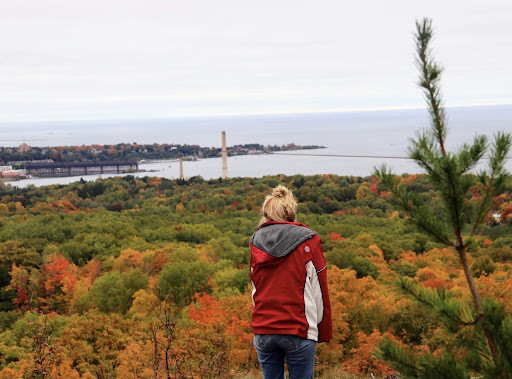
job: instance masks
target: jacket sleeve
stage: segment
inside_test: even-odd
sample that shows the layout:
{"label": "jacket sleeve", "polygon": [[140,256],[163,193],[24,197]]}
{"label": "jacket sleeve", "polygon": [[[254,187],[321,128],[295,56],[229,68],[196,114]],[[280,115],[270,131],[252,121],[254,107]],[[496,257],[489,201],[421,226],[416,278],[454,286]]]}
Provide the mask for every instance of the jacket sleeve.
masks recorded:
{"label": "jacket sleeve", "polygon": [[326,342],[333,338],[331,308],[327,282],[327,268],[325,258],[322,250],[320,237],[316,234],[312,239],[311,243],[312,247],[312,257],[314,266],[316,267],[319,284],[321,290],[316,301],[323,305],[317,308],[323,308],[323,315],[319,319],[320,321],[318,325],[318,342]]}

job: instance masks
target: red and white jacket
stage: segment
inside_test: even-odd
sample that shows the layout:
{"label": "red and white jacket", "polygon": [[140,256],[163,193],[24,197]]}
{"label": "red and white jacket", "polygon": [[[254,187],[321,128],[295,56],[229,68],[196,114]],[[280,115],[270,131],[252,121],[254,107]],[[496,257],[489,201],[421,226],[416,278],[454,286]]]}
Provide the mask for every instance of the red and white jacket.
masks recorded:
{"label": "red and white jacket", "polygon": [[268,222],[259,227],[250,240],[251,255],[250,264],[250,276],[253,289],[252,293],[253,303],[252,325],[254,334],[282,334],[293,335],[320,342],[329,341],[332,337],[332,325],[330,301],[327,286],[327,275],[326,264],[318,234],[299,222]]}

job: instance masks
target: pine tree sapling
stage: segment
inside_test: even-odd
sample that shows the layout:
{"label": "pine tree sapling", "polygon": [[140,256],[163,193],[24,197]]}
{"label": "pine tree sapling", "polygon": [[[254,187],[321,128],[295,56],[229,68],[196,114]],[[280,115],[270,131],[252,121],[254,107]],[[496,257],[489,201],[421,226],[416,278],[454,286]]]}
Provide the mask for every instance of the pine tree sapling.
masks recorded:
{"label": "pine tree sapling", "polygon": [[[385,165],[374,171],[381,185],[392,192],[402,210],[406,212],[417,225],[436,240],[454,249],[458,256],[472,296],[477,325],[483,332],[488,349],[485,353],[489,355],[492,368],[497,376],[507,377],[506,367],[511,368],[512,364],[510,344],[501,333],[509,333],[508,324],[501,318],[498,325],[491,321],[497,321],[486,312],[469,266],[467,254],[469,239],[477,233],[490,210],[492,197],[503,183],[506,176],[504,165],[512,143],[511,134],[501,132],[496,135],[494,141],[490,145],[486,136],[476,136],[471,144],[465,143],[455,152],[449,152],[446,148],[447,129],[446,124],[446,116],[439,85],[442,71],[441,66],[433,59],[430,44],[433,35],[432,22],[428,18],[416,23],[415,43],[416,47],[416,64],[420,74],[418,83],[425,97],[430,115],[430,128],[419,133],[412,139],[408,151],[409,155],[426,173],[434,186],[443,205],[441,214],[434,214],[428,204],[424,204],[418,194],[408,191],[399,178],[394,176]],[[460,318],[460,311],[446,299],[438,299],[430,297],[430,302],[441,316],[467,324],[472,324],[471,320]],[[469,189],[478,184],[482,195],[477,204],[469,204],[468,198]],[[469,174],[483,158],[488,158],[488,168],[477,175]],[[414,295],[424,300],[426,293]]]}

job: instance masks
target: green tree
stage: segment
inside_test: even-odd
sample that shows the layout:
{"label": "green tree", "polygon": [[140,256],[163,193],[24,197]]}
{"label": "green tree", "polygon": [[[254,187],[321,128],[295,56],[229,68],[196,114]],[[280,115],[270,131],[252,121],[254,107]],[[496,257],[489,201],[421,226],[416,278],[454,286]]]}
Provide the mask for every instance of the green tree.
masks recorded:
{"label": "green tree", "polygon": [[[424,169],[438,194],[442,204],[442,213],[433,214],[431,205],[425,203],[417,193],[409,191],[400,179],[392,175],[386,165],[374,172],[384,187],[392,192],[399,206],[408,213],[418,226],[427,232],[438,241],[453,248],[458,254],[473,300],[476,316],[474,322],[479,324],[487,342],[489,352],[483,351],[480,356],[490,353],[494,365],[485,372],[506,377],[512,368],[512,345],[501,343],[506,332],[503,318],[495,317],[486,313],[472,274],[467,256],[468,245],[489,212],[493,194],[504,182],[506,175],[504,164],[512,142],[511,134],[498,133],[490,148],[486,136],[476,136],[472,144],[464,144],[454,153],[447,151],[445,143],[447,134],[445,110],[443,106],[439,85],[442,69],[432,57],[430,46],[433,33],[431,20],[424,19],[416,24],[415,40],[417,55],[417,65],[420,72],[419,83],[427,102],[431,119],[431,128],[417,134],[409,149],[409,156],[416,161],[418,165]],[[416,373],[424,372],[425,367],[438,364],[437,368],[447,369],[452,363],[448,357],[440,357],[440,359],[422,363]],[[488,151],[489,161],[488,169],[483,171],[477,176],[467,174],[477,165]],[[405,357],[399,350],[394,348],[389,344],[381,346],[385,356],[400,359]],[[481,200],[476,204],[468,203],[468,191],[477,184],[480,188]],[[455,305],[444,303],[453,313]],[[472,324],[464,320],[458,320],[464,324]],[[499,323],[494,324],[491,319]]]}
{"label": "green tree", "polygon": [[189,304],[193,299],[196,293],[205,292],[209,291],[208,282],[210,278],[210,265],[199,260],[191,262],[180,260],[170,264],[166,264],[163,269],[157,283],[160,293],[161,298],[168,298],[174,302],[177,306],[184,306]]}
{"label": "green tree", "polygon": [[148,283],[148,278],[138,269],[134,269],[124,273],[120,273],[116,271],[111,272],[102,276],[95,281],[90,291],[90,295],[93,301],[101,312],[108,313],[114,313],[124,314],[130,309],[133,299],[133,295],[139,290],[147,287]]}
{"label": "green tree", "polygon": [[234,294],[238,294],[246,292],[248,285],[250,281],[249,276],[249,271],[245,269],[243,270],[239,270],[232,267],[227,267],[217,272],[213,275],[214,285],[214,294],[218,297],[231,296]]}
{"label": "green tree", "polygon": [[40,254],[32,247],[30,245],[29,241],[10,240],[0,243],[0,287],[3,287],[10,283],[9,273],[11,270],[13,264],[23,266],[27,268],[36,267],[41,264],[42,260]]}

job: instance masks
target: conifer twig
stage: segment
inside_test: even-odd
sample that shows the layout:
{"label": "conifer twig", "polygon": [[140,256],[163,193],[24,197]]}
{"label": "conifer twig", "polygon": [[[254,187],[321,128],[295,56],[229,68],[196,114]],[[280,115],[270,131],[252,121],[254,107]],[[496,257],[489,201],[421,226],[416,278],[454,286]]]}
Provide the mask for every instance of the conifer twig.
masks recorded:
{"label": "conifer twig", "polygon": [[507,133],[498,133],[492,146],[489,161],[489,176],[485,173],[481,174],[481,181],[484,186],[484,193],[477,209],[475,220],[468,222],[469,214],[466,197],[474,181],[467,173],[480,161],[487,149],[487,139],[484,135],[475,137],[472,144],[464,144],[457,153],[451,153],[446,150],[446,137],[447,133],[445,109],[443,105],[439,83],[443,68],[431,57],[430,43],[433,35],[432,22],[429,18],[416,22],[415,38],[417,55],[416,62],[420,75],[418,84],[421,88],[427,103],[431,119],[431,129],[417,134],[417,139],[412,139],[409,154],[426,172],[438,193],[444,205],[444,217],[434,217],[432,211],[423,205],[417,195],[408,192],[404,185],[397,180],[385,166],[375,170],[375,174],[384,187],[390,190],[400,205],[417,225],[437,240],[452,248],[457,252],[472,298],[477,320],[468,323],[461,320],[456,320],[444,309],[437,310],[452,320],[465,325],[480,324],[496,369],[501,369],[499,352],[496,343],[496,338],[483,308],[481,299],[470,268],[467,253],[467,248],[464,238],[465,227],[471,226],[470,236],[473,236],[489,210],[493,193],[503,183],[505,176],[504,164],[512,144],[512,136]]}

